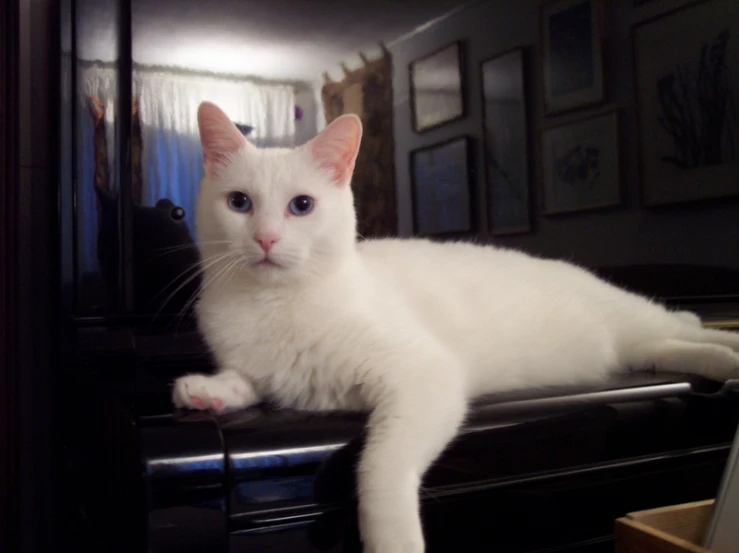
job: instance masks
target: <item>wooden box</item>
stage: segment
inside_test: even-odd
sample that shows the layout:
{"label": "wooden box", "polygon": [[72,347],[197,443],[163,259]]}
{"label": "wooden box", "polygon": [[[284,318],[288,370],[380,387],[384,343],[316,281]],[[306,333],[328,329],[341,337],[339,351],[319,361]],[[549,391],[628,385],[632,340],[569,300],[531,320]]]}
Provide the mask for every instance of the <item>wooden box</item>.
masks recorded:
{"label": "wooden box", "polygon": [[615,525],[616,553],[712,553],[701,545],[712,515],[714,499],[692,503],[630,513],[625,517],[617,519]]}

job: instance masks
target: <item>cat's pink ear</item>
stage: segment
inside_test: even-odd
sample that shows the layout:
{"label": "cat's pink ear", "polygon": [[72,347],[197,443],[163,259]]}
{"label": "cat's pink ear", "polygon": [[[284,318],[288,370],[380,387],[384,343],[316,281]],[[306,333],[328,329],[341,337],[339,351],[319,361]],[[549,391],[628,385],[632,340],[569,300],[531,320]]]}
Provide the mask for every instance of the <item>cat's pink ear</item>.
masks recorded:
{"label": "cat's pink ear", "polygon": [[347,183],[352,175],[362,136],[362,126],[360,118],[353,114],[346,114],[337,118],[312,140],[307,145],[315,160],[324,168],[330,169],[333,173],[333,179],[336,184],[341,185]]}
{"label": "cat's pink ear", "polygon": [[211,173],[216,166],[224,162],[229,156],[237,151],[246,144],[246,139],[222,110],[214,104],[209,102],[202,102],[198,110],[198,123],[206,172]]}

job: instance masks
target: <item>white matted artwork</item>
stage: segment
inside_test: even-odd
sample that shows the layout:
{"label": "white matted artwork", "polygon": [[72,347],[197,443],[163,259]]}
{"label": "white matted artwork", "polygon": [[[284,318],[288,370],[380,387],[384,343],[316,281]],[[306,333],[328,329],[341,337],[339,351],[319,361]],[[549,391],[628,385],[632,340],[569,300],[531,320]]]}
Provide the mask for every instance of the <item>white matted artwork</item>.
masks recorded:
{"label": "white matted artwork", "polygon": [[462,42],[457,41],[409,64],[411,110],[413,127],[416,132],[424,132],[459,119],[465,115],[465,91],[463,75],[464,65]]}
{"label": "white matted artwork", "polygon": [[547,114],[565,111],[602,102],[605,97],[602,46],[603,12],[602,0],[552,0],[541,6],[540,23],[544,109]]}
{"label": "white matted artwork", "polygon": [[546,215],[574,212],[620,205],[621,199],[618,111],[612,111],[542,130],[540,136],[541,154],[542,158],[540,186],[542,213]]}
{"label": "white matted artwork", "polygon": [[635,61],[641,188],[642,203],[649,206],[739,195],[739,0],[708,0],[679,9],[645,22],[634,28],[632,35]]}

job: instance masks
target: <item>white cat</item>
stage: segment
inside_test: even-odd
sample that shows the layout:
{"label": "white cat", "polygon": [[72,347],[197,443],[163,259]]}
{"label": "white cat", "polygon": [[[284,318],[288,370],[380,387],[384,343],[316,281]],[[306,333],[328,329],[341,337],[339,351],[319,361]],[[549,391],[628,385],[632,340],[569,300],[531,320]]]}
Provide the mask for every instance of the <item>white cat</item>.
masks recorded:
{"label": "white cat", "polygon": [[368,438],[358,470],[359,518],[365,553],[420,553],[425,550],[419,513],[419,486],[425,471],[460,429],[469,401],[480,395],[524,388],[600,382],[621,371],[654,369],[696,374],[719,380],[739,377],[739,334],[703,328],[695,314],[672,312],[641,297],[615,288],[573,264],[536,258],[517,251],[463,243],[439,244],[428,241],[395,239],[356,242],[355,213],[350,182],[362,132],[360,120],[351,114],[338,118],[308,144],[293,150],[260,150],[248,143],[219,107],[204,102],[198,112],[206,172],[197,204],[197,229],[205,281],[197,307],[198,323],[219,365],[217,375],[190,375],[176,380],[173,395],[175,406],[224,412],[248,407],[264,398],[286,407],[313,410],[345,409],[370,411]]}

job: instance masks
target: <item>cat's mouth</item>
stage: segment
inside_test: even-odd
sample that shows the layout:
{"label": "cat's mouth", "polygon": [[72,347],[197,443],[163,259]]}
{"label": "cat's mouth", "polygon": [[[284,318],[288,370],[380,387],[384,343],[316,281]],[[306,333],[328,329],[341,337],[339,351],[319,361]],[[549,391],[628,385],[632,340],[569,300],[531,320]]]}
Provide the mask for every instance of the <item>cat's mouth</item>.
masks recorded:
{"label": "cat's mouth", "polygon": [[280,265],[268,257],[265,256],[262,260],[256,263],[255,265],[261,267],[281,267]]}

